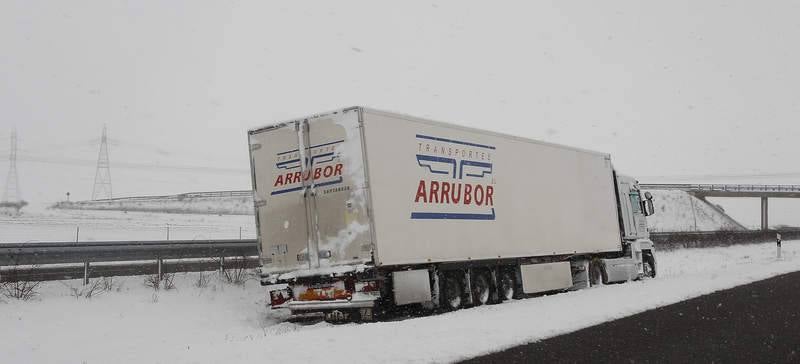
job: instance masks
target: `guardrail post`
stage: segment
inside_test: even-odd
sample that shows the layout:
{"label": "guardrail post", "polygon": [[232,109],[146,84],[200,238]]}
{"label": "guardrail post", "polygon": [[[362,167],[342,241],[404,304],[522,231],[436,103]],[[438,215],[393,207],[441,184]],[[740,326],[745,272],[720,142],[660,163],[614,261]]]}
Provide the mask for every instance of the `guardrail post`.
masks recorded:
{"label": "guardrail post", "polygon": [[222,274],[224,273],[224,257],[221,256],[219,262],[219,273]]}
{"label": "guardrail post", "polygon": [[157,265],[158,273],[157,271],[159,281],[163,280],[163,259],[161,259],[160,256],[157,260]]}
{"label": "guardrail post", "polygon": [[89,268],[90,264],[89,261],[85,261],[84,264],[84,272],[83,285],[88,285],[89,281]]}

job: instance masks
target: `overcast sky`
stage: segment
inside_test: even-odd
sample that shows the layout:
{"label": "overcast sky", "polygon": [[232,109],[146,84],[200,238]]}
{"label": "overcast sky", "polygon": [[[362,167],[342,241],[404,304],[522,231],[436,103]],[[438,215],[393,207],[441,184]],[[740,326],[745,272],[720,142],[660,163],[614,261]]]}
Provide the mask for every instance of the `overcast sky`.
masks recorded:
{"label": "overcast sky", "polygon": [[363,105],[612,153],[617,169],[646,181],[800,183],[800,166],[794,161],[800,150],[800,46],[800,1],[714,1],[494,2],[436,1],[432,2],[312,1],[306,3],[253,1],[1,1],[0,6],[0,170],[5,177],[10,129],[19,130],[19,177],[25,199],[54,201],[70,190],[78,200],[90,197],[101,126],[106,123],[113,142],[110,153],[115,196],[250,188],[245,134],[248,128],[350,105]]}

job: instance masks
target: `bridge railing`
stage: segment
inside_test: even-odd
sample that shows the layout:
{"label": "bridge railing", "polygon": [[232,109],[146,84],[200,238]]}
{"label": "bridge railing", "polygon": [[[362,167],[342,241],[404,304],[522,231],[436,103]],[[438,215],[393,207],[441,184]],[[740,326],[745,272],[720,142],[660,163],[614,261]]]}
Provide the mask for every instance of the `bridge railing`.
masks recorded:
{"label": "bridge railing", "polygon": [[795,192],[800,193],[800,185],[771,185],[749,184],[640,184],[641,189],[671,189],[689,191],[727,192]]}

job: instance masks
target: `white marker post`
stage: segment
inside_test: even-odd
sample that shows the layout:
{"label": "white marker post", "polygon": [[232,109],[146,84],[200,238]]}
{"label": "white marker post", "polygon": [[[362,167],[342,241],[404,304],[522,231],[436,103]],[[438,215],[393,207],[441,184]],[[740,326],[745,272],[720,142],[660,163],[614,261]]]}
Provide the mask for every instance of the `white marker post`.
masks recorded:
{"label": "white marker post", "polygon": [[780,233],[777,233],[776,239],[777,249],[777,259],[781,259],[781,237]]}

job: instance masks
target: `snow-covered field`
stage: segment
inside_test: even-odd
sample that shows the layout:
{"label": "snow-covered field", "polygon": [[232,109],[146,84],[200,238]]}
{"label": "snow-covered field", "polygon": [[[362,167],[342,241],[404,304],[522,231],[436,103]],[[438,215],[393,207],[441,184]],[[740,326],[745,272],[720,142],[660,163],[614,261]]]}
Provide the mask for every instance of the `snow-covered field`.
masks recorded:
{"label": "snow-covered field", "polygon": [[233,286],[214,277],[206,288],[195,287],[199,274],[181,274],[176,276],[176,290],[156,292],[144,286],[142,277],[115,278],[113,290],[90,299],[72,297],[70,287],[80,287],[78,281],[44,283],[36,299],[27,302],[5,299],[0,308],[0,363],[51,363],[74,362],[97,363],[240,363],[264,362],[287,363],[323,362],[333,363],[416,362],[448,362],[549,337],[711,292],[789,272],[800,270],[800,241],[784,242],[784,260],[776,261],[774,243],[718,248],[682,250],[661,253],[658,257],[659,278],[527,299],[432,316],[378,323],[333,325],[325,323],[307,324],[282,322],[286,314],[266,309],[265,291],[253,280],[243,287]]}
{"label": "snow-covered field", "polygon": [[89,210],[130,211],[202,214],[247,215],[254,215],[252,192],[247,191],[218,191],[214,192],[200,192],[161,196],[144,196],[112,199],[108,200],[94,200],[71,202],[57,202],[54,207],[64,209]]}
{"label": "snow-covered field", "polygon": [[[0,214],[0,242],[74,241],[77,233],[80,241],[123,240],[166,240],[168,229],[170,239],[202,240],[207,239],[237,239],[241,228],[242,238],[253,239],[256,235],[253,215],[230,215],[163,213],[132,211],[127,212],[117,211],[71,210],[47,208],[48,204],[33,204],[23,209],[23,214],[15,217]],[[730,217],[682,191],[653,191],[656,198],[657,214],[648,218],[649,228],[653,231],[731,230],[739,227]],[[220,204],[220,209],[241,210],[241,198],[201,200],[192,207],[203,209],[213,200]],[[144,207],[153,209],[188,208],[156,201]]]}
{"label": "snow-covered field", "polygon": [[173,240],[238,239],[240,231],[243,239],[254,239],[256,235],[254,217],[243,215],[206,215],[108,211],[72,210],[49,209],[42,205],[32,205],[24,209],[22,215],[15,217],[0,215],[0,243],[17,242],[61,241],[75,241],[77,232],[80,241],[127,240],[165,240],[169,229],[169,238]]}

